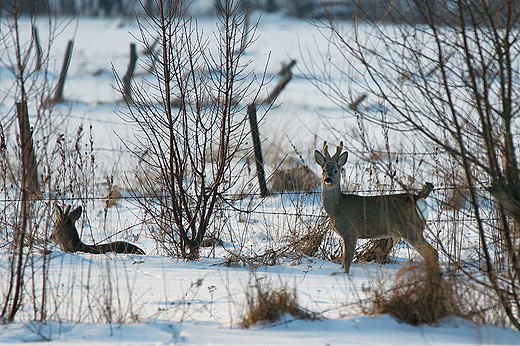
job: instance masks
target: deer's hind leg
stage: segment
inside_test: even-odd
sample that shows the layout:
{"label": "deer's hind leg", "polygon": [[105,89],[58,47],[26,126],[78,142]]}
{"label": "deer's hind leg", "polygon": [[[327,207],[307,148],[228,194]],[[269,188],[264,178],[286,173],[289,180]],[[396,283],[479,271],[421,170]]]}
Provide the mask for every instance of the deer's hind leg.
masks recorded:
{"label": "deer's hind leg", "polygon": [[422,233],[422,230],[416,228],[411,231],[409,235],[405,240],[416,250],[420,253],[429,268],[433,270],[440,271],[439,266],[439,261],[438,254],[437,250],[430,245],[425,239]]}

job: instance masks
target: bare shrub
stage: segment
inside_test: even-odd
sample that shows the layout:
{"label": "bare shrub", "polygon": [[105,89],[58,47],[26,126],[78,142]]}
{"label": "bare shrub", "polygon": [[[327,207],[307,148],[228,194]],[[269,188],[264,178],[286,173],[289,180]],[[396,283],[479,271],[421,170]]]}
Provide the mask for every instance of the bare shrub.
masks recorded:
{"label": "bare shrub", "polygon": [[249,288],[246,292],[247,311],[240,324],[242,328],[249,328],[259,323],[272,323],[281,319],[284,314],[288,314],[297,319],[303,319],[314,320],[318,318],[316,314],[301,307],[298,302],[296,288],[289,288],[286,283],[277,288],[271,288],[269,283],[263,283],[256,277],[254,284],[249,286]]}
{"label": "bare shrub", "polygon": [[[480,284],[481,274],[486,274],[488,296],[495,296],[510,324],[520,331],[520,259],[518,255],[519,241],[515,235],[520,224],[520,165],[517,151],[518,143],[519,88],[518,65],[520,58],[518,25],[520,21],[517,4],[514,0],[482,1],[461,1],[439,4],[414,0],[417,11],[425,20],[424,26],[411,22],[387,26],[357,25],[351,29],[331,20],[327,23],[333,38],[327,37],[331,45],[338,49],[345,62],[312,60],[311,71],[320,90],[326,90],[331,99],[338,100],[343,109],[355,114],[360,136],[355,139],[361,148],[370,150],[376,140],[365,131],[367,125],[389,129],[386,138],[398,138],[411,158],[418,147],[442,167],[428,170],[429,162],[425,162],[420,172],[397,172],[394,167],[381,167],[381,171],[402,185],[404,175],[415,179],[422,174],[431,174],[441,181],[450,183],[447,192],[457,177],[457,185],[465,187],[465,197],[461,190],[443,199],[453,206],[440,210],[439,220],[452,222],[446,226],[452,237],[447,247],[442,241],[437,245],[444,250],[443,256],[455,265],[461,258],[473,270],[463,272],[472,282]],[[350,111],[350,91],[354,89],[380,99],[380,107]],[[467,255],[462,258],[459,253],[463,248]],[[457,210],[464,203],[465,210]],[[330,130],[338,136],[344,134]],[[394,147],[400,143],[388,143]],[[460,227],[459,219],[465,223]]]}
{"label": "bare shrub", "polygon": [[[248,93],[249,87],[255,78],[242,57],[253,38],[242,43],[242,37],[254,37],[254,26],[246,29],[244,13],[240,11],[239,0],[224,0],[219,17],[218,31],[212,37],[205,34],[197,25],[196,21],[185,16],[188,6],[179,0],[172,1],[156,0],[158,14],[147,12],[139,26],[141,33],[141,42],[149,54],[152,78],[143,85],[132,85],[133,100],[128,103],[128,113],[122,116],[134,124],[141,131],[133,144],[134,152],[140,159],[136,174],[137,186],[131,193],[137,196],[152,196],[148,199],[138,199],[139,206],[159,231],[165,230],[168,235],[167,243],[158,238],[157,245],[171,256],[189,259],[199,259],[201,245],[206,235],[214,229],[215,216],[221,204],[232,203],[230,195],[242,172],[235,162],[240,147],[245,145],[247,134],[247,117],[240,102]],[[158,36],[158,49],[153,47]],[[155,172],[152,176],[146,175],[149,171]],[[148,154],[141,160],[143,151]]]}
{"label": "bare shrub", "polygon": [[[53,149],[56,138],[55,131],[61,124],[51,115],[54,111],[53,105],[46,102],[53,89],[49,67],[49,53],[53,42],[60,30],[55,24],[52,11],[41,13],[38,5],[23,18],[24,6],[21,2],[12,2],[8,6],[0,5],[2,27],[8,30],[0,35],[0,59],[8,68],[4,70],[9,76],[5,81],[11,80],[11,86],[1,89],[0,98],[6,110],[2,115],[2,124],[0,128],[0,188],[3,197],[0,203],[0,237],[4,242],[9,258],[7,266],[1,269],[0,322],[10,322],[33,309],[32,318],[36,320],[44,320],[46,316],[47,293],[45,284],[49,259],[47,247],[51,198],[55,198],[54,181],[50,179],[55,170],[54,164],[57,160]],[[45,51],[40,49],[36,27],[37,19],[39,15],[47,16],[49,34]],[[34,277],[41,274],[43,285],[35,284]],[[42,266],[34,265],[34,259],[42,255]],[[24,35],[30,30],[30,38]]]}

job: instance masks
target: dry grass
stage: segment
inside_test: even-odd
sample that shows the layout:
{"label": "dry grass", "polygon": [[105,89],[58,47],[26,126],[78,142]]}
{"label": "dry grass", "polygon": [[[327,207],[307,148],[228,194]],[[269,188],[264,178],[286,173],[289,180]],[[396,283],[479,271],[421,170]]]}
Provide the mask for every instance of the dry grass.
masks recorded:
{"label": "dry grass", "polygon": [[108,191],[106,196],[105,199],[105,205],[107,209],[117,205],[117,203],[122,197],[121,191],[120,187],[116,185],[112,186],[109,185]]}
{"label": "dry grass", "polygon": [[444,208],[447,210],[458,210],[463,208],[468,200],[468,192],[466,188],[461,186],[456,186],[447,193],[447,200],[444,204]]}
{"label": "dry grass", "polygon": [[240,324],[242,328],[249,328],[259,323],[272,323],[281,319],[284,314],[288,314],[297,319],[308,319],[313,320],[317,319],[317,315],[300,307],[298,303],[296,289],[290,288],[286,285],[276,288],[270,288],[268,284],[262,284],[257,278],[255,284],[250,286],[249,290],[246,292],[247,306],[247,311]]}
{"label": "dry grass", "polygon": [[243,267],[255,269],[261,266],[274,266],[278,264],[282,257],[280,250],[268,249],[264,252],[256,255],[251,256],[247,256],[243,254],[239,253],[230,252],[228,256],[224,260],[221,264],[227,267],[232,267],[236,268]]}
{"label": "dry grass", "polygon": [[396,242],[393,238],[387,238],[383,239],[379,239],[371,240],[367,242],[361,246],[357,248],[354,259],[354,262],[360,263],[363,262],[374,262],[378,263],[383,264],[391,263],[391,256],[392,250]]}
{"label": "dry grass", "polygon": [[270,180],[271,191],[285,192],[286,191],[301,191],[310,192],[317,188],[320,183],[320,180],[316,174],[310,170],[308,166],[304,165],[297,165],[290,168],[281,168],[274,172]]}
{"label": "dry grass", "polygon": [[293,250],[306,256],[313,257],[329,261],[337,262],[343,257],[343,250],[342,241],[335,234],[328,218],[323,216],[316,221],[312,220],[312,222],[303,222],[298,229],[302,232],[297,233],[291,242]]}
{"label": "dry grass", "polygon": [[412,325],[431,324],[438,323],[440,319],[452,315],[467,317],[467,306],[463,307],[461,300],[457,298],[458,295],[452,281],[441,278],[439,272],[435,269],[428,268],[424,262],[411,262],[410,264],[402,266],[397,273],[394,284],[390,291],[384,293],[376,292],[373,304],[374,313],[379,314],[389,314],[404,322]]}
{"label": "dry grass", "polygon": [[320,252],[320,248],[324,245],[323,243],[327,234],[327,229],[314,229],[307,233],[309,234],[294,245],[302,253],[307,256],[314,257]]}

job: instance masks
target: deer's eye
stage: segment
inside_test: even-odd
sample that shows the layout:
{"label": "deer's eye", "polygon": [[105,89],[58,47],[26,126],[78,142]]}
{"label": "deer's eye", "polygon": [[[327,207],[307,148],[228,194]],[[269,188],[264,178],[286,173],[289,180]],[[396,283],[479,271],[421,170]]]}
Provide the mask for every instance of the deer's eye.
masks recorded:
{"label": "deer's eye", "polygon": [[334,173],[337,173],[338,172],[336,168],[334,171]]}

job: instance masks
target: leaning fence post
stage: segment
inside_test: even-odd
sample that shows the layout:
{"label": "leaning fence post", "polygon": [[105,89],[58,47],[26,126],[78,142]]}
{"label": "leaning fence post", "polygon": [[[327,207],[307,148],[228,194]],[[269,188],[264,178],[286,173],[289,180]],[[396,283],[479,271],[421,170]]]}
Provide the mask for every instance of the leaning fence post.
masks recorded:
{"label": "leaning fence post", "polygon": [[268,12],[275,12],[277,8],[275,1],[276,0],[269,0],[267,1],[266,10]]}
{"label": "leaning fence post", "polygon": [[243,30],[241,42],[240,47],[240,51],[238,52],[243,53],[245,50],[248,42],[249,26],[249,16],[250,10],[249,12],[250,6],[250,2],[244,12],[243,26]]}
{"label": "leaning fence post", "polygon": [[132,102],[131,89],[131,80],[133,76],[134,71],[137,60],[136,46],[133,42],[130,45],[130,63],[129,63],[127,71],[123,78],[123,96],[124,100],[127,104]]}
{"label": "leaning fence post", "polygon": [[36,51],[36,59],[37,59],[36,63],[35,70],[38,71],[41,69],[42,63],[42,50],[39,41],[38,32],[36,27],[33,27],[33,35]]}
{"label": "leaning fence post", "polygon": [[278,75],[283,77],[273,90],[268,96],[262,103],[263,104],[272,105],[281,92],[289,82],[292,78],[292,73],[291,71],[292,67],[296,65],[296,60],[292,60],[288,65],[283,65]]}
{"label": "leaning fence post", "polygon": [[68,44],[63,64],[58,83],[54,99],[55,102],[59,102],[63,101],[63,90],[65,82],[67,72],[69,67],[72,54],[73,44],[74,43],[71,39],[68,43]]}
{"label": "leaning fence post", "polygon": [[258,127],[256,111],[256,105],[253,103],[248,106],[247,110],[249,121],[250,121],[252,138],[258,178],[260,187],[260,194],[262,198],[268,195],[268,192],[266,184],[264,168],[264,164],[262,156],[261,146]]}
{"label": "leaning fence post", "polygon": [[367,94],[362,94],[355,99],[357,100],[352,101],[348,106],[350,109],[355,111],[358,110],[358,106],[367,98]]}

